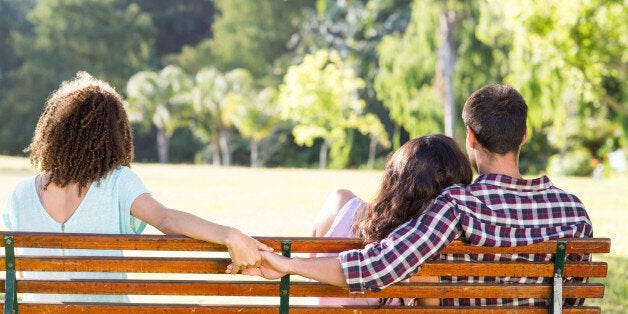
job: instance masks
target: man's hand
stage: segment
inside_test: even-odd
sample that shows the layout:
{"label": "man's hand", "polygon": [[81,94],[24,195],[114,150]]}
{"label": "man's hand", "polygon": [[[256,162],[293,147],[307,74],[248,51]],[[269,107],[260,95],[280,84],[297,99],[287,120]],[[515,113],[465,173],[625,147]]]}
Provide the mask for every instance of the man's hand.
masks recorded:
{"label": "man's hand", "polygon": [[[276,279],[280,278],[289,273],[289,266],[291,259],[283,256],[266,251],[260,251],[262,258],[262,262],[260,266],[255,268],[251,267],[251,268],[242,269],[242,274],[252,276],[259,276],[263,277],[267,279]],[[234,275],[237,271],[237,267],[236,269],[233,264],[229,264],[225,272],[229,274],[233,273]],[[236,270],[234,273],[234,268]]]}
{"label": "man's hand", "polygon": [[[277,279],[282,277],[287,274],[293,274],[340,287],[347,287],[347,283],[339,261],[337,257],[328,257],[306,258],[297,257],[291,258],[284,257],[280,255],[265,251],[259,251],[263,261],[259,267],[242,269],[242,275],[259,276],[269,279]],[[235,268],[232,264],[227,267],[225,272],[229,274],[233,274],[237,273]]]}

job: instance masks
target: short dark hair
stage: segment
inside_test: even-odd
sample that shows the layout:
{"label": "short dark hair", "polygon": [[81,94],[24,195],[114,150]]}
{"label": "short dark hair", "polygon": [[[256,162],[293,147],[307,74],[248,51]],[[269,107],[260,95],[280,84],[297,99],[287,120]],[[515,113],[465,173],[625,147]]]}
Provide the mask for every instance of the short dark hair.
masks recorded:
{"label": "short dark hair", "polygon": [[462,117],[464,122],[474,133],[478,142],[486,149],[490,152],[498,154],[504,154],[518,151],[526,131],[527,105],[521,94],[509,85],[494,84],[485,86],[473,93],[466,102],[462,113]]}
{"label": "short dark hair", "polygon": [[97,181],[106,176],[108,172],[120,166],[129,166],[133,158],[133,149],[132,132],[124,106],[123,98],[108,83],[96,79],[85,72],[79,72],[73,80],[63,82],[57,91],[52,93],[39,120],[31,143],[29,147],[31,164],[40,171],[50,174],[50,179],[44,188],[51,183],[63,187],[70,183],[79,183],[79,192],[93,181]]}

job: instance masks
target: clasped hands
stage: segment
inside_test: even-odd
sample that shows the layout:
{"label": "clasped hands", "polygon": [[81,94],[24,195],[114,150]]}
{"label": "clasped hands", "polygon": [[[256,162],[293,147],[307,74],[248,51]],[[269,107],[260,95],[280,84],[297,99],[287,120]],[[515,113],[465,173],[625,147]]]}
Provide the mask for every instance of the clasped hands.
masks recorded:
{"label": "clasped hands", "polygon": [[[260,276],[267,279],[277,279],[282,277],[290,272],[290,258],[285,257],[268,251],[259,251],[260,255],[262,256],[261,264],[250,267],[240,267],[241,272],[243,275],[256,276]],[[234,267],[233,262],[227,266],[225,273],[230,274],[238,274],[238,268]]]}

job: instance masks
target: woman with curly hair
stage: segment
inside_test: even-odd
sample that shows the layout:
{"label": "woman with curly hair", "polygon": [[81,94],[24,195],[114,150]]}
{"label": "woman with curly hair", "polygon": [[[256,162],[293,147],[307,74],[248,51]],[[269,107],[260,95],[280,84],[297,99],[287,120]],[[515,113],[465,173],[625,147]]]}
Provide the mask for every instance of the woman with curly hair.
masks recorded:
{"label": "woman with curly hair", "polygon": [[[343,189],[332,192],[322,207],[315,222],[312,235],[318,237],[361,237],[365,244],[381,240],[406,221],[423,213],[432,203],[442,189],[455,184],[471,184],[472,172],[468,159],[453,140],[445,135],[433,134],[412,139],[399,148],[387,161],[379,191],[372,202],[368,203],[357,197],[352,191]],[[396,300],[353,298],[313,298],[315,303],[327,305],[350,305],[363,304],[376,305],[408,303],[408,300]],[[427,304],[438,304],[437,300],[417,300],[412,301]],[[422,278],[431,281],[436,281],[436,278]],[[317,254],[317,256],[330,256],[330,254]]]}
{"label": "woman with curly hair", "polygon": [[[273,250],[236,229],[207,221],[188,213],[168,208],[152,197],[140,179],[130,168],[133,157],[132,131],[125,111],[123,98],[108,83],[95,79],[85,72],[79,72],[75,79],[64,82],[49,98],[36,127],[32,142],[28,148],[31,164],[39,173],[18,183],[6,203],[3,214],[4,223],[12,231],[27,231],[78,233],[140,234],[148,223],[166,234],[179,234],[202,240],[226,245],[236,267],[243,268],[259,265],[261,258],[259,250]],[[96,301],[75,296],[60,296],[55,299],[66,301]],[[117,301],[127,296],[103,296],[98,301]],[[122,251],[109,251],[113,255],[121,255]],[[39,249],[36,254],[45,254],[46,249]],[[108,278],[115,278],[115,274],[102,274]],[[60,272],[57,277],[65,278]]]}

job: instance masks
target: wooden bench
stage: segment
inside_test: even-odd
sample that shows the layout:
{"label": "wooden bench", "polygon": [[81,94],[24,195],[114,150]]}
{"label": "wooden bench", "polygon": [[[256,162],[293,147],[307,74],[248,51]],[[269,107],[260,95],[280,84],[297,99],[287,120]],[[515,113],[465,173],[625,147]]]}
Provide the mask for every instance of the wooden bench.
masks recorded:
{"label": "wooden bench", "polygon": [[[530,276],[555,277],[558,285],[546,284],[494,284],[428,283],[406,282],[393,285],[379,292],[351,295],[344,289],[316,282],[311,282],[297,276],[288,276],[276,281],[238,275],[227,275],[223,273],[230,260],[225,253],[202,253],[207,252],[225,252],[225,247],[179,236],[71,234],[4,232],[5,259],[0,263],[6,275],[4,313],[28,313],[276,313],[440,313],[537,313],[560,312],[559,308],[494,306],[480,307],[385,307],[381,308],[364,306],[342,307],[327,307],[304,305],[303,297],[343,297],[352,296],[376,298],[479,298],[494,297],[557,298],[603,298],[605,285],[598,283],[562,283],[561,276],[576,277],[606,277],[607,264],[603,262],[564,262],[564,254],[605,253],[610,252],[610,238],[568,239],[563,242],[553,241],[522,247],[495,248],[466,245],[459,241],[452,243],[442,253],[506,253],[544,253],[555,254],[559,247],[558,262],[463,262],[429,261],[417,276]],[[352,239],[308,238],[284,238],[256,237],[285,255],[313,252],[337,252],[362,246],[360,241]],[[112,294],[131,295],[131,303],[44,303],[18,302],[17,296],[22,293],[46,294],[50,293],[73,294]],[[16,271],[115,272],[129,273],[128,280],[78,280],[16,279]],[[125,250],[125,257],[89,256],[23,256],[14,254],[14,247],[102,249]],[[135,295],[163,296],[215,296],[211,303],[198,304],[167,302],[137,302]],[[563,306],[562,313],[600,313],[600,308],[588,306],[573,307]],[[156,278],[133,278],[134,273],[155,273]],[[181,278],[171,278],[175,274],[196,274]],[[263,299],[265,304],[252,304],[252,299]],[[196,256],[199,254],[218,254],[222,257]],[[227,299],[236,299],[229,304]]]}

